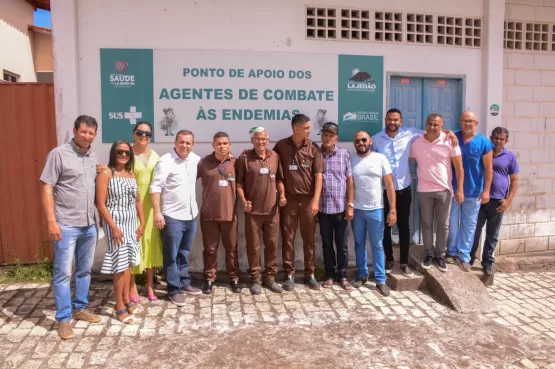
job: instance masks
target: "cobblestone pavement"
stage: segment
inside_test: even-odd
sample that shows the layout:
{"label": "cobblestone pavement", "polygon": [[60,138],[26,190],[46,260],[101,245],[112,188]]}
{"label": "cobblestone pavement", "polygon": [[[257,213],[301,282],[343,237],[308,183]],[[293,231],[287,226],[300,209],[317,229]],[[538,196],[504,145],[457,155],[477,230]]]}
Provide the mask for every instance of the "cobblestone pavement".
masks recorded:
{"label": "cobblestone pavement", "polygon": [[285,292],[279,295],[266,291],[261,296],[252,296],[246,288],[242,294],[233,294],[226,286],[216,287],[213,295],[189,297],[187,307],[177,308],[165,301],[149,302],[144,298],[132,325],[125,325],[110,317],[114,309],[110,283],[92,283],[90,308],[103,317],[100,325],[74,321],[75,340],[62,342],[55,331],[53,295],[48,285],[0,285],[0,366],[4,368],[83,368],[87,367],[228,368],[272,368],[276,367],[315,368],[383,368],[472,368],[477,367],[536,368],[555,368],[555,272],[526,273],[496,274],[495,286],[488,288],[501,307],[499,313],[477,316],[461,315],[440,304],[424,292],[393,292],[389,298],[382,298],[373,285],[352,291],[343,291],[337,285],[331,290],[311,291],[298,284],[295,292]]}

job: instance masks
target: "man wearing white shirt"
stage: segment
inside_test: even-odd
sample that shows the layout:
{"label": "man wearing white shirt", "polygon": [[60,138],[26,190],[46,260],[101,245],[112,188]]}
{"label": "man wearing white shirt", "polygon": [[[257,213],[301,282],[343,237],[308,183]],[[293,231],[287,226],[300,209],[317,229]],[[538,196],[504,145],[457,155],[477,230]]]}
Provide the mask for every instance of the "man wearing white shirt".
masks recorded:
{"label": "man wearing white shirt", "polygon": [[154,225],[162,231],[163,255],[163,261],[168,293],[171,301],[178,306],[185,306],[185,299],[181,292],[196,295],[201,294],[200,290],[191,286],[191,281],[188,259],[196,231],[198,210],[196,199],[195,185],[197,174],[197,167],[200,157],[192,152],[194,141],[194,136],[192,132],[187,130],[180,130],[176,136],[174,149],[160,158],[155,168],[150,188],[151,197],[154,213]]}
{"label": "man wearing white shirt", "polygon": [[[368,276],[366,241],[366,235],[369,235],[372,254],[372,264],[375,276],[377,289],[386,297],[391,293],[385,283],[386,277],[384,262],[383,233],[384,223],[390,227],[395,224],[397,218],[395,190],[393,184],[392,173],[387,157],[371,150],[372,140],[366,131],[359,131],[355,136],[354,143],[357,153],[351,157],[352,163],[352,175],[354,183],[354,216],[352,223],[355,242],[356,266],[359,275],[353,285],[357,289],[367,282]],[[386,190],[386,195],[391,205],[391,209],[385,217],[383,207],[384,207],[382,187],[382,179],[385,184]]]}

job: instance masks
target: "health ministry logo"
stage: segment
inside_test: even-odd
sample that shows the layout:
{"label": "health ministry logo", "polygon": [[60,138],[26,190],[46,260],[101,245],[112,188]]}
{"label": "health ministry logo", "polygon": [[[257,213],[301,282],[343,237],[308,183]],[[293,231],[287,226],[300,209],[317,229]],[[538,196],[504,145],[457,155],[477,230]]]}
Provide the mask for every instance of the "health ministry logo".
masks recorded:
{"label": "health ministry logo", "polygon": [[352,70],[352,77],[348,79],[347,86],[347,91],[364,92],[375,92],[377,88],[376,82],[373,78],[368,72],[362,71],[357,68]]}
{"label": "health ministry logo", "polygon": [[113,63],[115,68],[119,73],[113,73],[109,75],[111,85],[117,88],[129,88],[135,86],[135,76],[128,74],[124,74],[130,64],[127,61],[117,60]]}
{"label": "health ministry logo", "polygon": [[357,114],[352,112],[348,112],[343,115],[343,121],[348,121],[355,120],[356,122],[357,118]]}

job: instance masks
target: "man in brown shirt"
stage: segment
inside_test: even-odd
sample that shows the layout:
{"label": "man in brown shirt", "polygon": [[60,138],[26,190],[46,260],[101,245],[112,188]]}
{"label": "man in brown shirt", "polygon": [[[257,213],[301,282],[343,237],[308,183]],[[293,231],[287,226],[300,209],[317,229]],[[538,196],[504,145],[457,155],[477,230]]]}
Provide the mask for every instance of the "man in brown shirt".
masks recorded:
{"label": "man in brown shirt", "polygon": [[300,221],[301,236],[303,240],[305,284],[312,289],[319,289],[321,285],[314,279],[315,261],[315,245],[314,240],[317,214],[319,209],[319,200],[322,187],[322,173],[326,171],[324,161],[319,147],[309,139],[311,128],[310,118],[302,114],[296,114],[291,121],[293,136],[278,141],[273,150],[278,153],[283,171],[283,180],[278,180],[278,187],[280,194],[280,205],[284,207],[281,212],[282,253],[284,269],[287,275],[283,288],[287,291],[292,291],[294,287],[295,260],[294,243],[297,226]]}
{"label": "man in brown shirt", "polygon": [[277,272],[277,255],[279,231],[279,222],[277,180],[283,177],[278,154],[266,148],[269,143],[269,133],[262,127],[256,127],[252,133],[251,142],[255,145],[253,149],[244,151],[237,160],[236,164],[237,184],[237,192],[245,213],[245,229],[247,253],[249,265],[249,270],[253,283],[250,290],[253,295],[261,294],[260,251],[260,233],[262,233],[264,244],[264,286],[276,293],[280,293],[284,290],[274,279]]}
{"label": "man in brown shirt", "polygon": [[205,283],[202,288],[203,293],[208,294],[212,293],[212,285],[216,278],[217,260],[217,252],[221,236],[225,251],[226,269],[229,276],[231,289],[236,293],[240,293],[243,286],[238,283],[239,275],[238,249],[237,236],[238,226],[236,210],[236,181],[235,164],[236,158],[229,153],[231,145],[228,134],[224,132],[219,132],[214,135],[213,144],[214,152],[200,160],[198,165],[197,178],[201,178],[203,188],[201,212],[200,218],[204,249],[203,254]]}

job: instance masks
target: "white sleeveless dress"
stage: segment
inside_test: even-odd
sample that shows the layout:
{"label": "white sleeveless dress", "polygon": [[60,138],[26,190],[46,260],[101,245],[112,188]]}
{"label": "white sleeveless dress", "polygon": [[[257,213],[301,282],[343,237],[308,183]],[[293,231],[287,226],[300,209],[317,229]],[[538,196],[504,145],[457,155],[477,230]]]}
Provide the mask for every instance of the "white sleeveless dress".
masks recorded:
{"label": "white sleeveless dress", "polygon": [[138,187],[135,178],[117,177],[113,175],[109,182],[106,202],[106,206],[112,218],[123,234],[124,238],[123,244],[118,247],[113,243],[111,229],[105,221],[103,225],[105,235],[107,239],[107,248],[101,270],[102,274],[113,274],[122,272],[131,267],[139,265],[140,261],[140,250],[141,244],[136,238],[136,233],[138,226],[138,218],[136,208],[136,198],[138,191]]}

